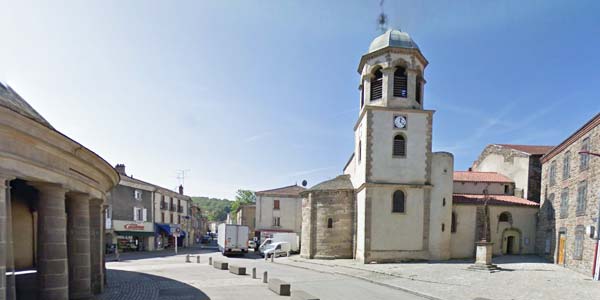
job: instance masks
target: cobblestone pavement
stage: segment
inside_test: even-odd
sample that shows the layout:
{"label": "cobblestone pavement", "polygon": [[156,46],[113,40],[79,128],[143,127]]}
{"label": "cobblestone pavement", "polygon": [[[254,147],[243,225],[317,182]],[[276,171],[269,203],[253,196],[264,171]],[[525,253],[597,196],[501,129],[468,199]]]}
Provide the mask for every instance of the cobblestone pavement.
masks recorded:
{"label": "cobblestone pavement", "polygon": [[[251,299],[267,300],[286,299],[269,290],[259,277],[267,270],[270,278],[278,278],[291,283],[293,293],[297,290],[304,290],[324,300],[377,300],[392,299],[423,300],[424,298],[392,288],[385,287],[355,278],[307,269],[267,262],[250,253],[243,257],[234,257],[226,258],[213,251],[196,249],[189,252],[200,256],[201,262],[197,264],[194,256],[187,264],[185,254],[176,255],[160,253],[155,257],[147,253],[129,254],[121,257],[121,261],[107,263],[108,285],[103,294],[95,299],[100,300],[126,299],[139,300],[171,300],[196,299],[200,300]],[[259,279],[254,279],[249,275],[241,276],[218,270],[207,264],[209,256],[245,267],[250,274],[253,267],[257,268]]]}
{"label": "cobblestone pavement", "polygon": [[456,300],[474,299],[513,300],[531,300],[578,299],[593,300],[600,299],[600,282],[591,280],[591,276],[586,276],[553,264],[543,262],[540,258],[533,256],[507,256],[495,258],[493,262],[503,269],[495,273],[469,270],[472,261],[453,261],[429,263],[377,264],[361,264],[352,260],[309,260],[293,256],[289,258],[279,258],[276,263],[335,274],[348,276],[412,292],[433,299]]}

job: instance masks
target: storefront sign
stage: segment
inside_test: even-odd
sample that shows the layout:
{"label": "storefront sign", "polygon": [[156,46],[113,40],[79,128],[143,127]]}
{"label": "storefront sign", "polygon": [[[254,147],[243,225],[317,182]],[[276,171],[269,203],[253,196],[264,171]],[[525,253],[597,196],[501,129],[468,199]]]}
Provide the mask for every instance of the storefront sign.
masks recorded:
{"label": "storefront sign", "polygon": [[129,221],[117,220],[113,220],[113,229],[116,231],[123,231],[146,232],[154,232],[154,227],[152,222],[141,222]]}

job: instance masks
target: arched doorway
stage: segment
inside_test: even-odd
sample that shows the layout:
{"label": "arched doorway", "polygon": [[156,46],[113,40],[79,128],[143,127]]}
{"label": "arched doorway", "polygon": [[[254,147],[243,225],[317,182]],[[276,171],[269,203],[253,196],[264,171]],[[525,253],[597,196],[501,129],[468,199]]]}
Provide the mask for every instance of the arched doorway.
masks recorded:
{"label": "arched doorway", "polygon": [[506,255],[516,254],[520,254],[520,245],[521,235],[519,230],[512,228],[508,229],[503,231],[502,245],[502,254],[508,254]]}

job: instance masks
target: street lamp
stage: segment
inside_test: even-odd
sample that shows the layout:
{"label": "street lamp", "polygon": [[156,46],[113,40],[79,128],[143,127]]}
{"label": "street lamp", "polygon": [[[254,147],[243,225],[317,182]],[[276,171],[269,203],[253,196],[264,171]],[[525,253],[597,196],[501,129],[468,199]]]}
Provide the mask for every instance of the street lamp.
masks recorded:
{"label": "street lamp", "polygon": [[[600,204],[599,202],[598,214],[596,218],[597,218],[597,224],[595,230],[596,231],[595,235],[596,243],[594,255],[593,270],[592,268],[593,278],[595,280],[600,280],[600,257],[598,251],[598,250],[600,243]],[[578,153],[581,155],[588,155],[593,156],[600,157],[600,153],[596,153],[588,151],[579,151]]]}

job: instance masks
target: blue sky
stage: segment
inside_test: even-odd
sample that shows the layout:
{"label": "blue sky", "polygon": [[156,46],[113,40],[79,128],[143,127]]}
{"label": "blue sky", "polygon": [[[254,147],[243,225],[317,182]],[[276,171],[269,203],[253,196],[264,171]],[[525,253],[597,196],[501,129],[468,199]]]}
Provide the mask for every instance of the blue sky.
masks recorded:
{"label": "blue sky", "polygon": [[[186,194],[231,198],[238,188],[257,190],[273,188],[307,180],[310,186],[340,173],[353,148],[352,127],[358,115],[358,62],[377,32],[378,0],[368,1],[79,1],[41,2],[15,1],[0,4],[0,27],[3,31],[0,52],[0,80],[7,82],[59,130],[102,156],[112,164],[124,163],[133,176],[171,189],[178,185],[177,169],[187,169]],[[433,150],[454,152],[456,170],[466,169],[488,143],[558,144],[600,111],[600,22],[598,1],[387,1],[385,8],[392,26],[409,32],[431,64],[426,70],[425,107],[437,111],[434,118]]]}

